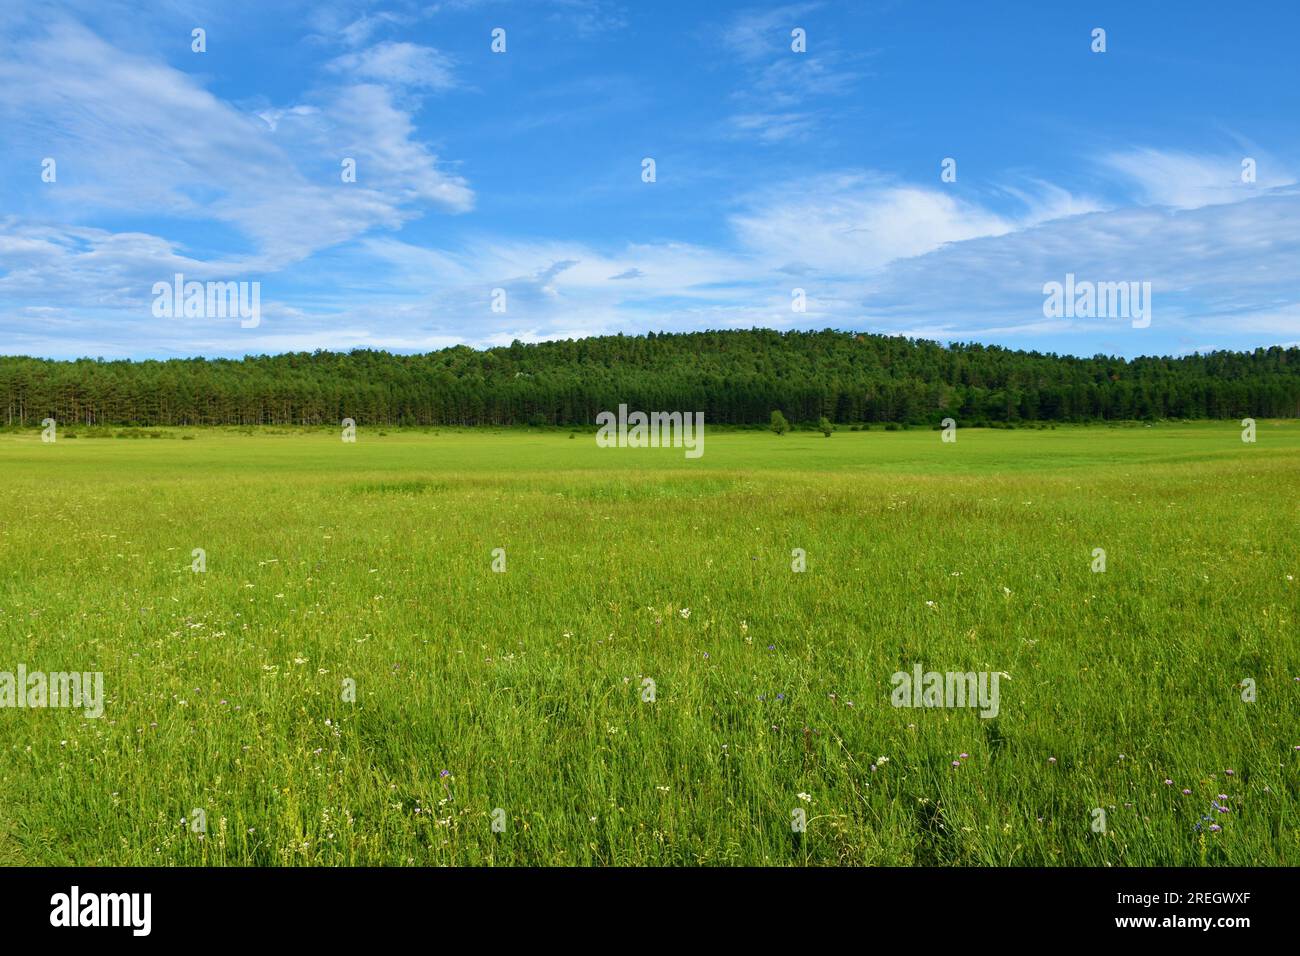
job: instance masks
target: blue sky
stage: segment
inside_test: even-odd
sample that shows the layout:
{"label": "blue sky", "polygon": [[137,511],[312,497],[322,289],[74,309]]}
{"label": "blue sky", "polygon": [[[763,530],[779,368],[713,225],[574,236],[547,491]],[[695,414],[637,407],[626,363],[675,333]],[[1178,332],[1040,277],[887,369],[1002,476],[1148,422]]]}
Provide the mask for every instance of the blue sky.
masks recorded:
{"label": "blue sky", "polygon": [[[1300,342],[1300,100],[1300,4],[1191,2],[1110,3],[824,2],[769,4],[582,0],[150,4],[73,0],[0,9],[0,354],[145,358],[373,347],[406,352],[613,333],[736,327],[839,328],[1081,354],[1166,354]],[[179,272],[188,280],[261,282],[261,323],[250,329],[231,317],[155,318],[152,287]],[[1151,325],[1139,329],[1123,318],[1045,318],[1043,286],[1070,273],[1081,281],[1151,283]],[[342,182],[342,159],[356,159],[357,182]],[[956,182],[940,181],[943,159],[956,159]],[[506,52],[491,52],[492,29],[505,29]],[[791,50],[793,29],[806,30],[806,53]],[[193,29],[206,30],[206,52],[191,51]],[[656,182],[642,182],[643,158],[655,159]],[[1091,51],[1096,27],[1106,30],[1106,52]],[[505,289],[505,312],[492,311],[492,289]],[[792,310],[792,289],[805,290],[806,312]],[[42,181],[44,159],[55,159],[56,181]],[[1254,160],[1255,181],[1243,183],[1242,160]]]}

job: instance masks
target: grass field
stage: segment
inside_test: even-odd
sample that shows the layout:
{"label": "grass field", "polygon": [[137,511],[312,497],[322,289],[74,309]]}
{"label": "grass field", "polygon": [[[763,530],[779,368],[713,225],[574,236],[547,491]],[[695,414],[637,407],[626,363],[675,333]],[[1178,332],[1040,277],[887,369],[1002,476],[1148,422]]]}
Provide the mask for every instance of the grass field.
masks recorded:
{"label": "grass field", "polygon": [[[71,709],[0,708],[0,863],[118,865],[765,864],[1300,865],[1300,642],[1297,637],[1300,423],[1260,421],[1258,442],[1246,445],[1236,422],[1206,424],[963,432],[949,445],[936,432],[708,433],[703,458],[686,461],[681,449],[598,449],[589,433],[359,431],[355,445],[331,431],[168,430],[160,441],[0,435],[0,671],[102,671],[106,709],[98,720]],[[892,707],[892,673],[925,670],[1001,673],[999,714],[985,720],[973,709]],[[193,549],[206,551],[206,572],[192,571]],[[1106,571],[1092,571],[1094,548],[1106,550]],[[792,571],[793,549],[806,551],[806,571]],[[505,549],[505,573],[493,572],[495,548]]]}

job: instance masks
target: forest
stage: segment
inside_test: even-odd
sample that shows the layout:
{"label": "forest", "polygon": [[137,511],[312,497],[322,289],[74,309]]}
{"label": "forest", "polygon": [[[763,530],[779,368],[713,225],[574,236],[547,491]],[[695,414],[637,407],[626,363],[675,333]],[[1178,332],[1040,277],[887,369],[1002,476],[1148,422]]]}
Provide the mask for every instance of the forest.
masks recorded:
{"label": "forest", "polygon": [[1027,422],[1300,417],[1300,349],[1279,347],[1127,360],[1099,355],[1090,358],[830,330],[782,332],[754,329],[610,336],[475,349],[462,345],[424,354],[404,355],[375,350],[305,352],[226,359],[113,360],[0,357],[0,393],[6,427],[31,427],[50,417],[61,423],[133,426],[216,425],[336,425],[345,417],[364,425],[419,426],[593,426],[598,413],[624,405],[647,411],[700,411],[710,424],[761,425],[778,409],[792,422],[935,424],[949,416],[964,426]]}

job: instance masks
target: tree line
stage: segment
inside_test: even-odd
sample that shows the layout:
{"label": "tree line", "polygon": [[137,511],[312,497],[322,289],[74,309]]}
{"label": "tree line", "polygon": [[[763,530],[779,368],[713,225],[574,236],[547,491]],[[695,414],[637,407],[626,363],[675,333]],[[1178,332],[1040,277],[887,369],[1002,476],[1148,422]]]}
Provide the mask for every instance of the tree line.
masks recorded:
{"label": "tree line", "polygon": [[62,423],[133,426],[336,424],[346,417],[368,425],[593,425],[597,414],[623,404],[646,411],[702,411],[710,424],[766,425],[775,409],[793,422],[934,424],[948,416],[967,426],[1003,422],[1300,417],[1300,349],[1283,347],[1128,360],[1100,355],[1089,358],[829,330],[779,332],[757,329],[599,337],[477,349],[459,346],[425,354],[401,355],[374,350],[300,352],[238,359],[76,360],[0,357],[0,397],[7,426],[35,426],[49,416]]}

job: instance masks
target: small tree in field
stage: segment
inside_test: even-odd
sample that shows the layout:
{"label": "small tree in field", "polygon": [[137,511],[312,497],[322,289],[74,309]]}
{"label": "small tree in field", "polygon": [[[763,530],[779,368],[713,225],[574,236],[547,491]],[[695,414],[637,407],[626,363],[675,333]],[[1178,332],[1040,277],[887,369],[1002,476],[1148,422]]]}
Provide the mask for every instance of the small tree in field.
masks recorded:
{"label": "small tree in field", "polygon": [[783,435],[788,431],[790,427],[788,422],[780,410],[775,410],[771,413],[770,426],[771,430],[779,435]]}
{"label": "small tree in field", "polygon": [[824,416],[819,419],[818,427],[827,439],[831,436],[833,429],[832,423]]}

